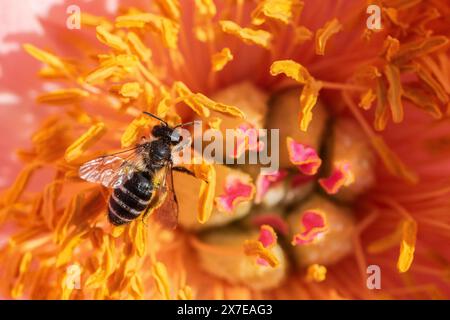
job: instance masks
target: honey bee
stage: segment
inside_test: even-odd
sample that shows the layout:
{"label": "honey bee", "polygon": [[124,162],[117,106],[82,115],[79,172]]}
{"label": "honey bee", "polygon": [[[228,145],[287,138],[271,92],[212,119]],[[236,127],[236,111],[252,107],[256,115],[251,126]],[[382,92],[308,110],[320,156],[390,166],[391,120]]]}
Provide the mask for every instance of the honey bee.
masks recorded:
{"label": "honey bee", "polygon": [[112,154],[99,157],[84,164],[78,169],[80,178],[93,183],[99,183],[113,190],[108,203],[108,219],[111,224],[118,226],[129,223],[141,216],[143,220],[153,207],[155,208],[156,219],[166,226],[172,228],[176,228],[178,216],[178,204],[173,183],[173,170],[189,174],[194,176],[193,172],[183,167],[174,166],[173,157],[174,152],[180,152],[192,143],[190,139],[184,139],[177,128],[188,126],[196,122],[190,122],[171,127],[167,122],[148,112],[143,113],[156,119],[162,123],[153,127],[149,138],[143,138],[142,142],[131,149]]}

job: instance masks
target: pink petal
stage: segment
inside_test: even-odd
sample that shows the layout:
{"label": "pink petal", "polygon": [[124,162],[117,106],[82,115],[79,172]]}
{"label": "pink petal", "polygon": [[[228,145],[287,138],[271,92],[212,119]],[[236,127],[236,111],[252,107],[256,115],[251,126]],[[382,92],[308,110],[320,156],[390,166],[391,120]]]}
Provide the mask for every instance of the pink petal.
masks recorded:
{"label": "pink petal", "polygon": [[291,162],[296,165],[301,172],[307,175],[312,175],[316,174],[320,166],[322,161],[319,157],[316,151],[311,147],[302,144],[297,142],[288,136],[287,141],[287,146],[290,159]]}

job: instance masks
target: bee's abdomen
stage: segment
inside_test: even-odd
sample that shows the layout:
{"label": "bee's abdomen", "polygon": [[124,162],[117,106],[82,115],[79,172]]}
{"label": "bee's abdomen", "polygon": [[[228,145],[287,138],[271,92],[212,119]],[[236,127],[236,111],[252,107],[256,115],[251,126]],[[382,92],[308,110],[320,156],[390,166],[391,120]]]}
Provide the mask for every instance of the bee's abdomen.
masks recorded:
{"label": "bee's abdomen", "polygon": [[135,173],[133,177],[120,187],[115,189],[109,200],[109,204],[108,217],[110,222],[115,225],[122,225],[130,222],[139,217],[142,211],[146,209],[150,202],[152,194],[152,185],[149,177],[142,173]]}

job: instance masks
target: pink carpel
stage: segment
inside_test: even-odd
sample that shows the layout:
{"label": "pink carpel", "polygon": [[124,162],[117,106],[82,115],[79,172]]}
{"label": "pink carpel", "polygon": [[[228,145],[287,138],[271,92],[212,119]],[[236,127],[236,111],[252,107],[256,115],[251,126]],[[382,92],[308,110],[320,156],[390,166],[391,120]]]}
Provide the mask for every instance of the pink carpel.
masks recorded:
{"label": "pink carpel", "polygon": [[335,194],[339,191],[341,187],[349,185],[354,182],[354,176],[350,169],[350,165],[347,163],[341,163],[336,165],[329,177],[319,179],[319,183],[325,191],[329,194]]}
{"label": "pink carpel", "polygon": [[303,245],[312,243],[317,237],[319,235],[327,231],[327,225],[325,215],[321,211],[317,210],[306,210],[301,216],[301,230],[299,233],[295,234],[292,241],[292,245]]}
{"label": "pink carpel", "polygon": [[289,156],[291,162],[296,165],[301,172],[306,175],[312,175],[316,174],[322,162],[314,148],[307,146],[296,141],[289,137],[287,139],[287,145]]}
{"label": "pink carpel", "polygon": [[237,142],[235,148],[230,156],[234,158],[239,158],[243,154],[244,154],[246,150],[250,151],[259,152],[264,149],[265,145],[264,142],[259,139],[259,131],[251,125],[247,123],[242,124],[236,129],[237,133]]}
{"label": "pink carpel", "polygon": [[233,175],[229,175],[226,179],[224,190],[224,194],[215,198],[216,205],[219,210],[223,212],[232,213],[238,204],[245,201],[250,200],[254,196],[255,190],[255,186],[248,180],[238,176]]}
{"label": "pink carpel", "polygon": [[260,202],[261,204],[262,199],[272,185],[282,181],[287,175],[287,171],[285,170],[278,170],[274,172],[269,174],[260,174],[257,179],[256,184],[256,190],[255,203],[259,204]]}
{"label": "pink carpel", "polygon": [[289,231],[289,227],[287,223],[279,214],[273,213],[268,213],[264,214],[258,215],[252,218],[252,224],[256,226],[268,225],[270,226],[280,234],[285,235],[287,235]]}

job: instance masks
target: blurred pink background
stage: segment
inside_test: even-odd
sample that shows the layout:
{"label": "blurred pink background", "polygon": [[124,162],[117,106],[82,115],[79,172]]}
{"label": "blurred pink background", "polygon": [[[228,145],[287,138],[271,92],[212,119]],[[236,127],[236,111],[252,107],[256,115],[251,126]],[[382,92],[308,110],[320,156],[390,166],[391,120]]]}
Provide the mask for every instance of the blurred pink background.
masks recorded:
{"label": "blurred pink background", "polygon": [[[42,116],[51,112],[51,108],[44,108],[33,101],[38,93],[49,87],[49,84],[42,81],[36,74],[42,64],[27,55],[22,48],[22,43],[30,43],[44,49],[64,49],[56,43],[58,35],[58,29],[65,26],[67,1],[64,5],[64,0],[1,0],[0,5],[0,129],[1,134],[0,143],[0,190],[10,185],[21,165],[18,160],[14,151],[20,148],[27,147],[32,133],[37,127]],[[117,8],[117,0],[77,0],[69,2],[94,13],[98,10],[112,12]],[[52,30],[51,34],[48,34],[48,30]],[[46,29],[47,34],[43,34]]]}

